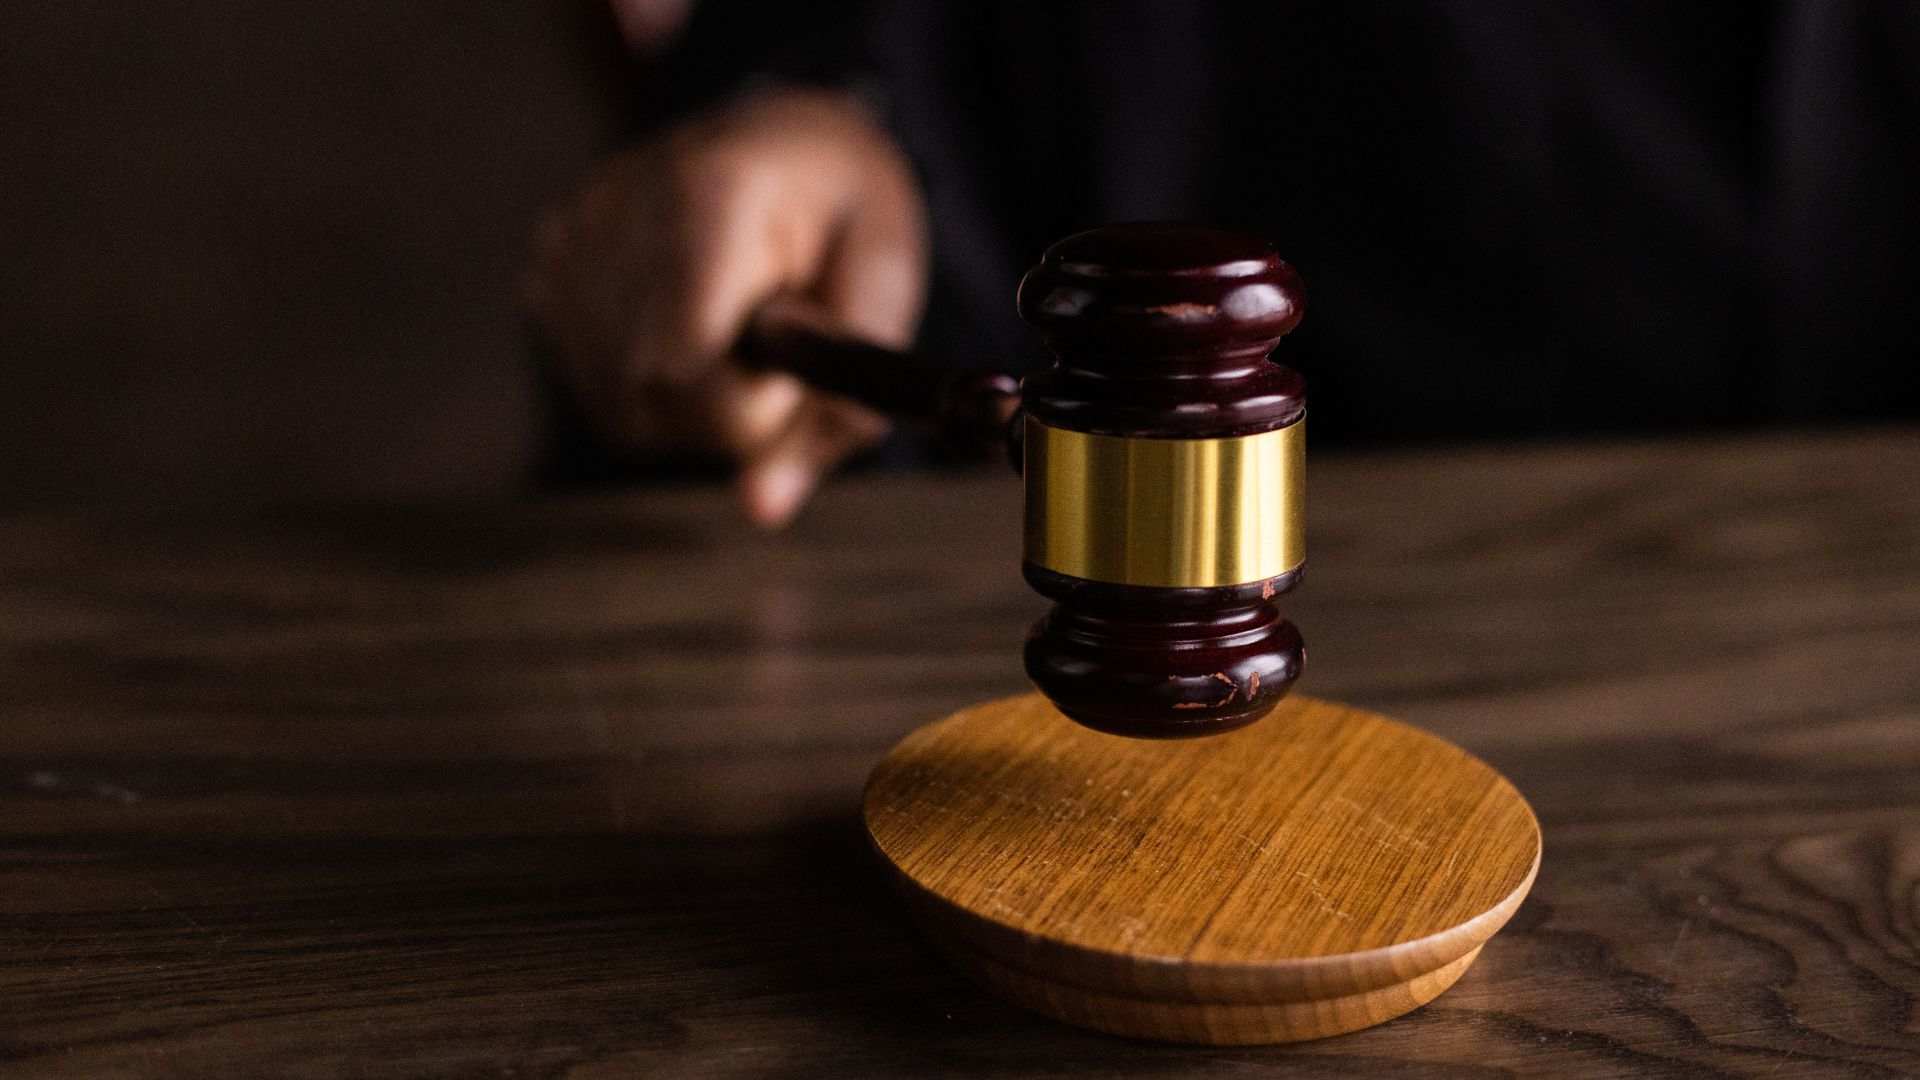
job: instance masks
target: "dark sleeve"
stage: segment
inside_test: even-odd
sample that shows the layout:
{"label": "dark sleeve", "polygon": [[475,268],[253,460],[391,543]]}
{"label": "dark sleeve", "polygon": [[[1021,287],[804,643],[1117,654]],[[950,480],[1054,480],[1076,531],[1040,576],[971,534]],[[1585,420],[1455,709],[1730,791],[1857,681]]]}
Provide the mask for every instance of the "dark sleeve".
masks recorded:
{"label": "dark sleeve", "polygon": [[871,19],[866,0],[809,0],[805,3],[766,4],[741,0],[695,0],[689,21],[676,42],[648,74],[637,96],[635,130],[642,133],[700,110],[761,83],[830,87],[864,93],[871,92]]}

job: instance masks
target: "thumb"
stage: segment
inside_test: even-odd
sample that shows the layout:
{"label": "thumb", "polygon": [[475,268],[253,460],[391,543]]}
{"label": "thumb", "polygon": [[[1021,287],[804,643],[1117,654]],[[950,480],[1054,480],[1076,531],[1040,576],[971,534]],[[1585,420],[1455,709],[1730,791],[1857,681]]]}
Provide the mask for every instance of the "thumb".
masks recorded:
{"label": "thumb", "polygon": [[[927,285],[927,232],[923,206],[903,161],[896,158],[891,168],[872,170],[867,188],[853,202],[830,239],[810,291],[845,331],[883,345],[901,349],[911,344],[924,304]],[[747,516],[763,526],[776,527],[790,519],[828,471],[845,458],[878,441],[889,427],[885,418],[849,401],[811,390],[783,433],[744,461],[738,488]]]}
{"label": "thumb", "polygon": [[777,528],[791,519],[824,477],[837,463],[882,439],[890,426],[885,418],[853,403],[816,392],[809,392],[784,431],[744,461],[737,482],[740,500],[749,519],[764,527]]}

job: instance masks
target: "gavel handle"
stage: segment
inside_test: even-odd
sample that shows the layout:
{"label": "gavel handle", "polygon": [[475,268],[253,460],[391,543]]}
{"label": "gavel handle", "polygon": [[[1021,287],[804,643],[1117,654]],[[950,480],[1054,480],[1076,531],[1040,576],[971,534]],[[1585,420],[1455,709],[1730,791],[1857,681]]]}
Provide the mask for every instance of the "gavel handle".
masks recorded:
{"label": "gavel handle", "polygon": [[1018,380],[1003,372],[955,371],[919,354],[887,348],[855,336],[808,302],[780,296],[761,305],[735,348],[742,363],[756,370],[782,370],[796,375],[815,388],[853,400],[891,417],[931,422],[951,444],[965,449],[995,447],[1007,443],[1019,400]]}

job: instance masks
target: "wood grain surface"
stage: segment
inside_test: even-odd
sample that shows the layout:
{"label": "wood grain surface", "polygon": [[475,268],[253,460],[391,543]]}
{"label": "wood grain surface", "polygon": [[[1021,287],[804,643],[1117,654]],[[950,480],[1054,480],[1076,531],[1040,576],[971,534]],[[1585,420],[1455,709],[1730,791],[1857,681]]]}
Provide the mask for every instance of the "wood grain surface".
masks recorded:
{"label": "wood grain surface", "polygon": [[1535,876],[1542,846],[1533,813],[1512,785],[1483,763],[1441,739],[1369,712],[1295,695],[1258,725],[1218,737],[1172,742],[1114,738],[1070,721],[1038,693],[975,705],[914,732],[885,757],[866,785],[863,816],[868,833],[936,942],[982,980],[1038,1011],[1118,1034],[1214,1044],[1274,1043],[1334,1035],[1398,1016],[1449,987],[1519,906]]}
{"label": "wood grain surface", "polygon": [[1018,492],[1011,479],[850,478],[779,538],[745,533],[719,491],[666,491],[518,508],[306,508],[233,520],[202,512],[17,517],[0,524],[0,1073],[9,1076],[1073,1076],[1279,1075],[1914,1076],[1920,1063],[1920,433],[1898,432],[1315,457],[1310,500],[1311,574],[1288,608],[1310,644],[1302,692],[1388,713],[1454,741],[1509,776],[1538,812],[1550,850],[1529,900],[1469,971],[1437,1002],[1376,1029],[1294,1046],[1211,1051],[1124,1041],[1033,1016],[972,987],[916,936],[859,831],[859,791],[874,762],[911,728],[970,703],[1024,690],[1015,649],[1041,604],[1017,578]]}

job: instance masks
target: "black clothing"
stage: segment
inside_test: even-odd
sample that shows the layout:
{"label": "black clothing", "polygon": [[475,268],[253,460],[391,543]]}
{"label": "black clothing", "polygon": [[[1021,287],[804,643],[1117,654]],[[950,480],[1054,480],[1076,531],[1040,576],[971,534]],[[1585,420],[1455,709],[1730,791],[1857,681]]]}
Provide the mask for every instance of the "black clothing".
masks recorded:
{"label": "black clothing", "polygon": [[1834,0],[1458,0],[1286,2],[891,0],[839,9],[787,4],[792,26],[766,22],[766,6],[711,1],[699,7],[674,70],[679,110],[756,74],[842,82],[872,90],[924,178],[934,229],[934,288],[924,334],[928,346],[1004,364],[1034,347],[1012,310],[1014,283],[1047,242],[1081,228],[1118,219],[1190,219],[1244,228],[1272,238],[1308,281],[1307,320],[1277,355],[1309,376],[1315,441],[1662,429],[1920,415],[1920,322],[1912,314],[1920,264],[1920,3]]}

